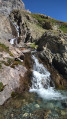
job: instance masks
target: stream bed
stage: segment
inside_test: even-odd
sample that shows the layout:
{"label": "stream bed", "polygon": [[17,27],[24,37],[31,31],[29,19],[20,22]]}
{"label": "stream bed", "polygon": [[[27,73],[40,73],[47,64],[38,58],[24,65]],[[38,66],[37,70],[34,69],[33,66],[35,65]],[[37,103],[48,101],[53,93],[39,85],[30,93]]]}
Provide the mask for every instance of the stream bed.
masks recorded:
{"label": "stream bed", "polygon": [[33,67],[32,84],[32,88],[31,86],[29,92],[24,92],[23,95],[20,95],[16,97],[9,99],[4,105],[0,106],[0,119],[67,119],[67,91],[63,90],[62,92],[62,90],[60,91],[55,89],[55,87],[54,83],[51,79],[50,74],[51,73],[47,71],[47,70],[43,65],[39,63],[38,59],[33,55],[32,57],[34,61]]}

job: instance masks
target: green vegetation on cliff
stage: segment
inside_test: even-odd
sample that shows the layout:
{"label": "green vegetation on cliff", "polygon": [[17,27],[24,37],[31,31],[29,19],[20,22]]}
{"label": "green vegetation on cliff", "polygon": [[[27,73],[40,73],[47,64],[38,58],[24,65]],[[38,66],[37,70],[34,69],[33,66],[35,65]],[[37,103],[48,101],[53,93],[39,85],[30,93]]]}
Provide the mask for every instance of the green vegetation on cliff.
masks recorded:
{"label": "green vegetation on cliff", "polygon": [[[48,25],[50,27],[46,29],[51,29],[51,26],[56,25],[58,25],[58,28],[61,30],[65,33],[67,33],[67,22],[62,22],[58,20],[52,18],[48,16],[40,14],[36,14],[30,13],[32,14],[30,15],[38,21],[38,25],[42,26],[43,28],[44,26],[44,24],[47,23],[46,25]],[[45,28],[46,28],[46,27],[45,26]]]}
{"label": "green vegetation on cliff", "polygon": [[38,20],[38,22],[42,24],[44,22],[50,22],[54,23],[58,20],[56,20],[48,16],[40,14],[35,14],[31,13],[31,16],[37,20]]}
{"label": "green vegetation on cliff", "polygon": [[0,51],[4,51],[8,52],[9,51],[9,47],[5,46],[4,44],[0,43]]}
{"label": "green vegetation on cliff", "polygon": [[61,30],[65,33],[67,33],[67,23],[63,23],[60,27]]}

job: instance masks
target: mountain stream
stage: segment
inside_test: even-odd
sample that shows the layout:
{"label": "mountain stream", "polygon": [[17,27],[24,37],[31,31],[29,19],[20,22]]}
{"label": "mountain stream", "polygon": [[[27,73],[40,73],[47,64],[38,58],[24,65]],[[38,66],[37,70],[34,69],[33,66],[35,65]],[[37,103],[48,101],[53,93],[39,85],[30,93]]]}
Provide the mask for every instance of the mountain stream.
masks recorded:
{"label": "mountain stream", "polygon": [[[52,81],[50,72],[42,65],[44,64],[40,64],[37,58],[33,55],[32,54],[32,58],[34,62],[33,65],[32,82],[32,86],[30,87],[29,92],[24,92],[22,96],[21,94],[21,97],[16,98],[16,97],[7,101],[5,105],[1,106],[0,107],[0,119],[67,119],[67,91],[64,90],[63,92],[62,90],[60,91],[55,89],[55,86],[53,81]],[[52,82],[52,86],[51,84]]]}

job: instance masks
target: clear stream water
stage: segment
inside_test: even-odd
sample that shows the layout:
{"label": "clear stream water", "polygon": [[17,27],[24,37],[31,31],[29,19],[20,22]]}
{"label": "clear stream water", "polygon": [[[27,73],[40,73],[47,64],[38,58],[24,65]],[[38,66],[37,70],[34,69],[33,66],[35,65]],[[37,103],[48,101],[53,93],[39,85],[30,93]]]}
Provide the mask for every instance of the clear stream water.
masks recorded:
{"label": "clear stream water", "polygon": [[[49,71],[42,65],[44,64],[40,64],[37,58],[33,55],[32,58],[34,61],[33,67],[32,84],[32,88],[31,86],[29,92],[22,93],[24,94],[22,95],[21,96],[16,98],[16,97],[7,101],[5,105],[1,106],[0,107],[0,119],[67,119],[67,91],[63,90],[65,91],[60,91],[55,89],[55,86],[51,79],[50,75],[51,75]],[[51,88],[50,82],[52,82],[52,86]]]}

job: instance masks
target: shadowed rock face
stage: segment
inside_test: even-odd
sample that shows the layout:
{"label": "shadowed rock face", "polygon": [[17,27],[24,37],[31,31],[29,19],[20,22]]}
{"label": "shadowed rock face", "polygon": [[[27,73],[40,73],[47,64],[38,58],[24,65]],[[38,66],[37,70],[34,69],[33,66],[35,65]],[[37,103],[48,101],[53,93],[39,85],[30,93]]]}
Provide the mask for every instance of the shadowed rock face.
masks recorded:
{"label": "shadowed rock face", "polygon": [[23,4],[22,0],[0,0],[0,13],[3,13],[7,15],[14,9],[19,9],[20,11],[20,9],[24,10],[25,9],[24,2]]}
{"label": "shadowed rock face", "polygon": [[58,35],[56,35],[51,32],[46,32],[43,36],[38,42],[39,47],[38,48],[39,51],[41,51],[41,56],[45,61],[49,61],[47,62],[55,67],[55,70],[56,68],[59,72],[59,73],[63,75],[63,77],[67,79],[67,51],[66,47],[67,49],[66,43],[67,45],[65,35],[62,34],[61,37]]}

